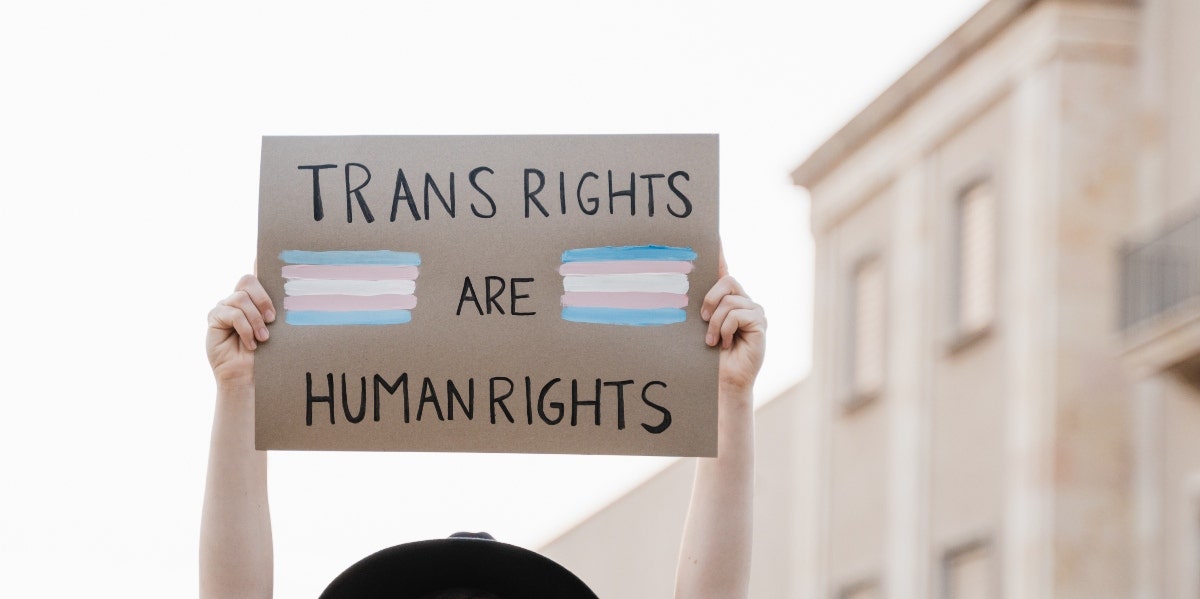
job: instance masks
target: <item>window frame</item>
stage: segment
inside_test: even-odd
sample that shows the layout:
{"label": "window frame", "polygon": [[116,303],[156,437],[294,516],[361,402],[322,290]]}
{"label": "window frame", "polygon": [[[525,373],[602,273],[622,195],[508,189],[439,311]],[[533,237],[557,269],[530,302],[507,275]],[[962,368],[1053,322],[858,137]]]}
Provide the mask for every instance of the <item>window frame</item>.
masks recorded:
{"label": "window frame", "polygon": [[866,590],[874,590],[878,596],[883,596],[883,587],[880,578],[872,576],[858,579],[851,582],[840,585],[832,595],[833,599],[852,599],[855,594],[860,593]]}
{"label": "window frame", "polygon": [[[844,371],[841,378],[843,389],[841,405],[844,412],[849,413],[873,402],[883,395],[888,380],[887,367],[889,361],[887,348],[888,338],[888,268],[882,251],[872,250],[861,254],[852,263],[845,286],[847,294],[844,304],[847,308],[842,324],[845,347]],[[870,265],[878,266],[880,274],[880,325],[879,337],[880,349],[879,380],[874,389],[861,389],[857,377],[859,355],[858,346],[858,295],[860,274]]]}
{"label": "window frame", "polygon": [[950,545],[942,551],[938,564],[938,588],[936,596],[940,599],[961,599],[951,596],[950,588],[951,568],[955,561],[971,553],[978,551],[984,552],[990,583],[987,591],[992,599],[997,599],[1001,598],[1002,585],[999,555],[994,544],[987,535],[979,535],[962,542]]}
{"label": "window frame", "polygon": [[[990,174],[983,174],[972,177],[957,187],[950,203],[950,224],[948,238],[948,281],[946,300],[949,307],[947,321],[948,333],[945,344],[947,354],[953,354],[962,351],[991,335],[995,329],[1000,316],[1000,304],[1001,238],[999,189],[995,177]],[[965,235],[964,218],[966,200],[979,188],[987,188],[990,192],[992,258],[990,298],[991,310],[985,323],[969,330],[964,325],[963,302],[965,285],[963,244]]]}

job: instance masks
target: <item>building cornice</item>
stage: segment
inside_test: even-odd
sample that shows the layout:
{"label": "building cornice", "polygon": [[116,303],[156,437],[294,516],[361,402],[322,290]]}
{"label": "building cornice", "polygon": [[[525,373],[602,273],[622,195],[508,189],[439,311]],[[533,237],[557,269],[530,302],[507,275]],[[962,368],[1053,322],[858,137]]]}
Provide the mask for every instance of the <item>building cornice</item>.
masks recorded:
{"label": "building cornice", "polygon": [[820,146],[791,173],[792,182],[798,186],[809,188],[819,182],[841,162],[922,97],[950,72],[973,55],[1028,9],[1043,0],[991,0],[909,70],[829,139]]}
{"label": "building cornice", "polygon": [[[994,29],[988,38],[976,38],[978,47],[971,53],[960,53],[955,66],[943,68],[938,75],[927,80],[920,92],[910,92],[904,105],[895,104],[888,114],[875,107],[860,114],[844,130],[821,147],[819,167],[817,153],[798,169],[805,179],[796,181],[811,193],[810,224],[815,235],[830,229],[864,203],[895,185],[904,174],[913,175],[921,170],[917,165],[968,124],[999,103],[1018,100],[1012,95],[1035,81],[1044,66],[1054,62],[1136,66],[1140,10],[1135,0],[1032,0],[1005,25]],[[896,97],[899,82],[871,106],[885,105],[885,98]],[[863,129],[869,123],[873,130]]]}

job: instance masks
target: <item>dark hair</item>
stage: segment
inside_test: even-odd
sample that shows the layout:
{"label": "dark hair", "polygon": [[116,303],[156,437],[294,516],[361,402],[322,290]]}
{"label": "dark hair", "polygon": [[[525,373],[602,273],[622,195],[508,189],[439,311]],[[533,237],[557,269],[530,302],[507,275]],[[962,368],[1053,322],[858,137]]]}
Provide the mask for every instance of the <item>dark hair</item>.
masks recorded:
{"label": "dark hair", "polygon": [[498,596],[483,590],[468,588],[459,587],[455,588],[443,589],[422,596],[420,599],[502,599]]}

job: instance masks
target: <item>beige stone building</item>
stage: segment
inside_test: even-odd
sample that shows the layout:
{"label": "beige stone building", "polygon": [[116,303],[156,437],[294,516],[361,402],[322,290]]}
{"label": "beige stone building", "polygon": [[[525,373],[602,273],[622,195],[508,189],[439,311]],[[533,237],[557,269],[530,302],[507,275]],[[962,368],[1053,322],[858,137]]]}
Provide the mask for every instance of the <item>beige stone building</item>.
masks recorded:
{"label": "beige stone building", "polygon": [[[760,408],[753,597],[888,598],[1200,597],[1200,33],[1200,0],[992,0],[797,167],[792,179],[811,193],[811,222],[816,251],[814,366],[805,382]],[[602,597],[669,597],[692,466],[683,460],[542,549],[590,582]]]}

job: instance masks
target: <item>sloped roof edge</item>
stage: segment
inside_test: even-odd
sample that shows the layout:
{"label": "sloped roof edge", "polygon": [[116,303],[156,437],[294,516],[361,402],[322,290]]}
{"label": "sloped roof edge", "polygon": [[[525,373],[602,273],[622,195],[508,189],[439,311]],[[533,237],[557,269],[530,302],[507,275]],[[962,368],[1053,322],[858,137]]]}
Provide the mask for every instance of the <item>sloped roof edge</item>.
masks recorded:
{"label": "sloped roof edge", "polygon": [[822,144],[790,174],[794,185],[808,188],[822,180],[841,161],[862,146],[884,126],[906,110],[955,68],[964,62],[1024,12],[1042,0],[991,0],[981,8],[831,137]]}

